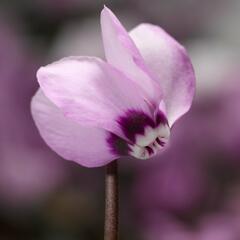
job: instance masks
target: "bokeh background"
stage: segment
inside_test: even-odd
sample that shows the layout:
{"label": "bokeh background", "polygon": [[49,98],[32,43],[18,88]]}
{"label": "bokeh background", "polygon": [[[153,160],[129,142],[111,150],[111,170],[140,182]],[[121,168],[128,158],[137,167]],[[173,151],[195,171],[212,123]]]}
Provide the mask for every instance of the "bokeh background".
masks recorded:
{"label": "bokeh background", "polygon": [[111,8],[129,30],[140,22],[149,22],[162,26],[189,50],[197,76],[197,91],[191,111],[178,122],[172,130],[171,147],[155,160],[141,161],[127,158],[120,161],[120,210],[121,239],[142,240],[240,240],[240,234],[240,60],[240,0],[201,0],[122,0],[111,1],[75,0],[0,0],[0,239],[15,240],[103,240],[104,194],[104,168],[87,169],[71,162],[63,160],[48,148],[40,137],[31,117],[29,108],[31,98],[38,87],[35,74],[39,66],[68,55],[90,55],[104,57],[100,33],[99,15],[104,3]]}

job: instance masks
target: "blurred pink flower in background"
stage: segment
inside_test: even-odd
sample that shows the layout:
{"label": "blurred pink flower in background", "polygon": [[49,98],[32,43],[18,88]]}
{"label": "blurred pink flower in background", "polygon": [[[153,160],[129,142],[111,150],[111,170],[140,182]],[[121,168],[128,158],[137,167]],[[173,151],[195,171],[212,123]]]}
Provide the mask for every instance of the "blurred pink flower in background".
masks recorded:
{"label": "blurred pink flower in background", "polygon": [[201,221],[199,225],[199,231],[198,236],[199,234],[198,240],[237,240],[239,239],[240,229],[239,230],[240,223],[239,219],[235,219],[234,215],[232,215],[226,212],[227,213],[217,213],[210,215],[205,216],[203,220],[202,218]]}
{"label": "blurred pink flower in background", "polygon": [[15,146],[13,143],[9,148],[5,148],[4,152],[1,154],[0,171],[0,190],[1,196],[0,200],[1,204],[13,207],[25,207],[34,205],[46,199],[51,192],[59,186],[63,179],[64,174],[62,168],[56,164],[56,156],[52,152],[52,154],[45,150],[37,149],[31,149],[29,145]]}
{"label": "blurred pink flower in background", "polygon": [[12,206],[26,206],[33,204],[35,200],[40,201],[45,196],[56,188],[63,179],[63,167],[54,154],[47,149],[38,135],[32,120],[29,110],[29,102],[33,93],[37,86],[34,80],[34,75],[40,59],[38,55],[33,52],[27,46],[27,42],[21,34],[20,27],[16,30],[13,26],[21,26],[20,23],[13,25],[8,23],[6,19],[1,18],[0,23],[1,28],[0,49],[0,101],[1,105],[0,112],[1,117],[0,120],[0,190],[0,200],[1,204],[9,204]]}
{"label": "blurred pink flower in background", "polygon": [[197,238],[197,234],[183,223],[170,215],[166,213],[162,212],[161,214],[156,214],[149,219],[148,220],[141,229],[140,232],[141,235],[143,240],[159,240],[157,239],[166,240],[198,240]]}
{"label": "blurred pink flower in background", "polygon": [[171,154],[165,152],[159,158],[154,160],[160,164],[151,163],[151,167],[141,166],[139,167],[141,170],[137,176],[138,181],[136,183],[135,196],[133,200],[139,212],[148,211],[152,212],[157,211],[164,211],[173,212],[179,214],[185,214],[195,209],[197,210],[201,205],[205,195],[208,191],[208,187],[206,183],[206,178],[203,167],[197,161],[195,155],[184,153],[187,149],[177,150],[176,145],[171,147],[167,152],[171,151]]}

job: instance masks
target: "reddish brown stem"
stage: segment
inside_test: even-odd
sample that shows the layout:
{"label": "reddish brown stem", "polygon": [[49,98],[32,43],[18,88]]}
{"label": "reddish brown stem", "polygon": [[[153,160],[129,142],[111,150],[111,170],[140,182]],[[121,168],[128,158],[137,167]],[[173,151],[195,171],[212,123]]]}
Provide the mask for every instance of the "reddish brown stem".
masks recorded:
{"label": "reddish brown stem", "polygon": [[106,169],[105,190],[105,221],[104,236],[104,240],[118,240],[118,165],[117,160],[115,160],[107,165]]}

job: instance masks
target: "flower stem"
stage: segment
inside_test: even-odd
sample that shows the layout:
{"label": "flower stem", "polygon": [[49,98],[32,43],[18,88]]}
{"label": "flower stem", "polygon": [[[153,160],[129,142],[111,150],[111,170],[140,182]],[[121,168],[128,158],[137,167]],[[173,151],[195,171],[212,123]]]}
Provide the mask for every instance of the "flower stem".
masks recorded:
{"label": "flower stem", "polygon": [[115,160],[107,165],[106,169],[105,190],[105,221],[104,236],[104,240],[118,240],[118,165],[117,160]]}

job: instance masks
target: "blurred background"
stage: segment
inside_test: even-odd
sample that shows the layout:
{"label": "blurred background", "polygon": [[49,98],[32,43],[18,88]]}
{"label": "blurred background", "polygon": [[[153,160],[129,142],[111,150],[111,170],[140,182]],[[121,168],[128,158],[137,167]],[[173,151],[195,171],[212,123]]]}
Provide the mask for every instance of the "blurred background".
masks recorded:
{"label": "blurred background", "polygon": [[144,162],[127,158],[120,161],[120,194],[121,239],[144,240],[240,240],[240,73],[240,0],[201,0],[148,0],[99,1],[87,0],[0,0],[0,239],[15,240],[99,240],[103,238],[104,198],[104,168],[88,169],[62,159],[49,149],[40,137],[31,117],[29,108],[31,99],[38,87],[35,75],[39,66],[68,55],[90,55],[103,57],[103,50],[100,33],[99,15],[104,3],[111,8],[129,30],[140,22],[150,22],[161,26],[187,47],[191,56],[197,77],[197,91],[193,106],[190,112],[180,120],[172,130],[171,147],[156,159]]}

